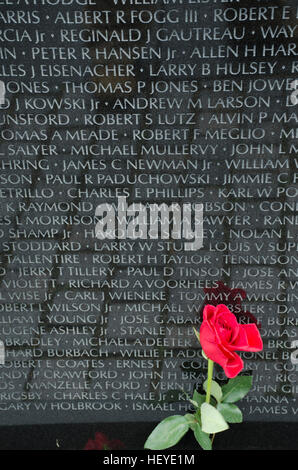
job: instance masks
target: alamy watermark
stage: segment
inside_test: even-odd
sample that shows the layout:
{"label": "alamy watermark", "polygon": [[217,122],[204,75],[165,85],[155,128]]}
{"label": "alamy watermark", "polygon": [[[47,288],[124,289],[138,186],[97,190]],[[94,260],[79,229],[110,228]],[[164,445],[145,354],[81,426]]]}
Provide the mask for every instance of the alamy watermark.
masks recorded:
{"label": "alamy watermark", "polygon": [[100,218],[95,227],[95,236],[99,239],[117,239],[121,240],[128,239],[138,239],[142,240],[153,239],[164,239],[185,240],[184,247],[186,251],[192,251],[197,250],[203,247],[203,204],[194,204],[194,211],[191,203],[182,204],[182,207],[176,203],[168,205],[164,203],[160,204],[154,203],[151,204],[133,203],[129,206],[126,201],[126,197],[119,197],[117,206],[105,203],[101,204],[96,207],[95,215]]}

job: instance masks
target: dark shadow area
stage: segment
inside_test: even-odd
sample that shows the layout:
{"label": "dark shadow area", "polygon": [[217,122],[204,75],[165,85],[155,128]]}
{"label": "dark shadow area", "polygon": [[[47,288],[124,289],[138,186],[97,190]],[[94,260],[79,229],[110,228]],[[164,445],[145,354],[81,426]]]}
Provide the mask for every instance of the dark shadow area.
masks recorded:
{"label": "dark shadow area", "polygon": [[[120,439],[124,444],[126,450],[142,450],[146,439],[157,423],[107,423],[94,425],[86,424],[77,424],[32,426],[0,427],[0,450],[83,450],[88,440],[93,439],[96,432],[105,433],[109,439]],[[214,450],[298,450],[298,423],[275,423],[244,423],[231,425],[228,431],[217,435],[214,442]],[[188,432],[178,445],[169,450],[194,451],[200,450],[191,432]]]}

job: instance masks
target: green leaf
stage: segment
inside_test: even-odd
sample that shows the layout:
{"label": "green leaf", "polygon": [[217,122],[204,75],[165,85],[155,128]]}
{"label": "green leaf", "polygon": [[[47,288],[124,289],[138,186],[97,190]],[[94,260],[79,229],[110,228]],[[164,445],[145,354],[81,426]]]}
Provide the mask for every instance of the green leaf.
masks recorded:
{"label": "green leaf", "polygon": [[205,395],[199,394],[195,389],[193,395],[192,399],[197,403],[199,407],[204,403],[206,398]]}
{"label": "green leaf", "polygon": [[193,330],[200,344],[200,335],[198,331],[193,327]]}
{"label": "green leaf", "polygon": [[241,423],[243,420],[243,416],[241,411],[236,405],[229,403],[219,403],[217,406],[218,411],[221,413],[225,420],[229,423]]}
{"label": "green leaf", "polygon": [[163,450],[176,445],[189,429],[189,425],[188,420],[183,416],[179,415],[175,415],[167,418],[160,422],[152,432],[149,436],[145,443],[144,448],[152,450]]}
{"label": "green leaf", "polygon": [[222,387],[223,396],[222,398],[222,402],[229,403],[233,403],[241,399],[248,393],[252,386],[253,376],[238,376],[233,379],[230,379],[228,383]]}
{"label": "green leaf", "polygon": [[189,425],[190,429],[194,431],[194,429],[197,423],[197,421],[194,414],[186,414],[185,417]]}
{"label": "green leaf", "polygon": [[[218,401],[216,402],[220,402],[222,398],[222,390],[218,383],[212,380],[211,385],[211,395]],[[207,391],[207,384],[208,380],[206,380],[203,385],[204,390]]]}
{"label": "green leaf", "polygon": [[195,408],[199,408],[200,405],[195,401],[191,399],[189,399],[189,401]]}
{"label": "green leaf", "polygon": [[194,435],[197,441],[204,451],[205,450],[212,450],[212,443],[209,437],[209,435],[203,432],[199,424],[200,423],[196,423],[194,429],[193,428],[194,434]]}
{"label": "green leaf", "polygon": [[207,403],[202,404],[201,409],[202,431],[208,434],[218,433],[224,431],[229,428],[229,427],[225,420],[221,414],[216,408],[211,405]]}

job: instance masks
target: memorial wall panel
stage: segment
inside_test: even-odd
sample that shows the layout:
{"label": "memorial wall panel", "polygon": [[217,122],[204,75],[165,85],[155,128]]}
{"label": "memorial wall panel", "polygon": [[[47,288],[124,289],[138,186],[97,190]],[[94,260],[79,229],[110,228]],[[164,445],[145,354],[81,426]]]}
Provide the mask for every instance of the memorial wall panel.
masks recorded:
{"label": "memorial wall panel", "polygon": [[[265,347],[262,352],[241,354],[245,364],[245,372],[254,374],[254,386],[240,404],[246,421],[297,422],[297,351],[298,347],[297,290],[297,110],[298,96],[297,1],[212,0],[2,0],[0,11],[0,202],[0,336],[4,358],[0,367],[0,415],[1,425],[157,421],[173,413],[182,414],[193,408],[184,395],[202,387],[208,368],[192,329],[200,326],[204,304],[227,304],[241,323],[253,322],[259,326]],[[216,366],[215,376],[221,384],[227,379],[221,368]]]}

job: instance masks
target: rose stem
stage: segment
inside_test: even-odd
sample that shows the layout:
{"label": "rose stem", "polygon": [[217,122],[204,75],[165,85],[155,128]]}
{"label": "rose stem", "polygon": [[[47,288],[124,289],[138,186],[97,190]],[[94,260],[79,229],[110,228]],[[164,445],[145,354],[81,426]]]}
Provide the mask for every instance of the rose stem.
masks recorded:
{"label": "rose stem", "polygon": [[214,362],[212,360],[208,359],[208,371],[207,382],[206,399],[206,403],[210,403],[211,392],[211,388],[213,373]]}

